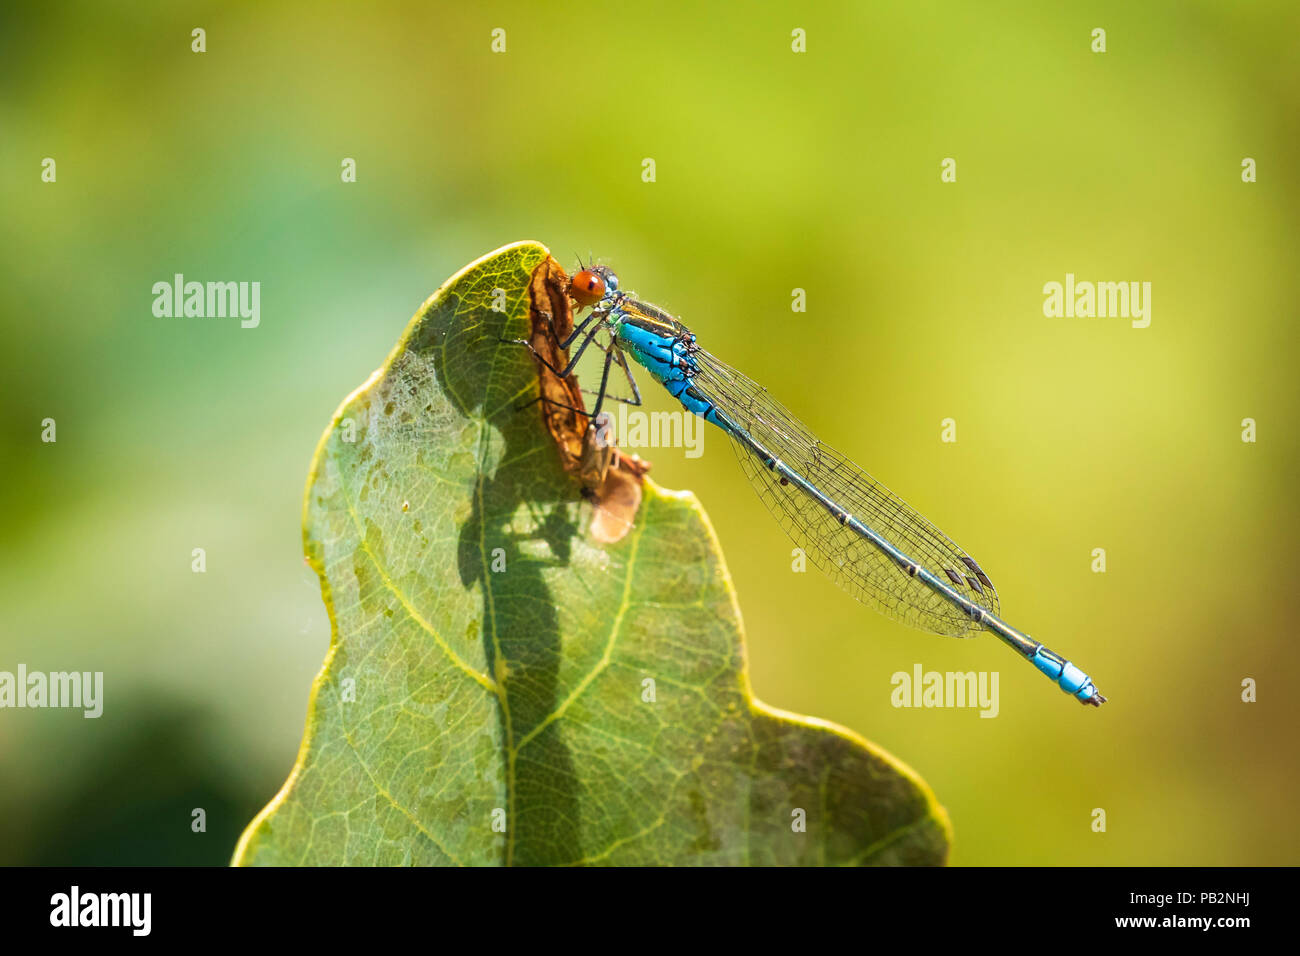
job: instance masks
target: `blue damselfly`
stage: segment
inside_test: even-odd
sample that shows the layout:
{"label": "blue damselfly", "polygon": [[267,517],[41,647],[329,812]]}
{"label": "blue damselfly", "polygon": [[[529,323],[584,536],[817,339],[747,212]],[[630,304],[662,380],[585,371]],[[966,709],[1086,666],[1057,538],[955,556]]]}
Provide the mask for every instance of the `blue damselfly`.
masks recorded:
{"label": "blue damselfly", "polygon": [[618,278],[607,266],[583,267],[573,278],[569,293],[580,307],[592,310],[560,344],[561,350],[582,339],[563,370],[538,357],[562,378],[568,375],[601,329],[607,333],[603,374],[591,420],[600,414],[612,365],[619,365],[633,388],[632,404],[640,404],[640,396],[625,356],[630,356],[689,411],[727,432],[753,488],[781,526],[816,565],[858,600],[910,626],[945,636],[970,637],[989,630],[1081,703],[1098,706],[1106,700],[1079,668],[1001,619],[998,595],[988,575],[973,558],[869,474],[823,443],[762,387],[698,346],[695,335],[673,315],[620,290]]}

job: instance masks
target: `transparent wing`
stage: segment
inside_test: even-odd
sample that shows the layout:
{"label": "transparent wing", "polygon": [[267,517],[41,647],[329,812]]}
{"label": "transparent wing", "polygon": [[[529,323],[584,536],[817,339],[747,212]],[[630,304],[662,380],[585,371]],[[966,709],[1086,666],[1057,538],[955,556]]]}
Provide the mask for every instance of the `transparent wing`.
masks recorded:
{"label": "transparent wing", "polygon": [[[823,443],[762,387],[702,349],[694,355],[700,367],[693,384],[718,408],[809,482],[924,568],[951,583],[957,591],[996,615],[1000,614],[997,593],[987,575],[971,557],[913,509],[859,467]],[[946,636],[971,637],[983,630],[970,617],[918,580],[793,484],[782,485],[780,476],[765,466],[749,447],[732,438],[740,464],[763,503],[809,559],[856,599],[910,626]]]}

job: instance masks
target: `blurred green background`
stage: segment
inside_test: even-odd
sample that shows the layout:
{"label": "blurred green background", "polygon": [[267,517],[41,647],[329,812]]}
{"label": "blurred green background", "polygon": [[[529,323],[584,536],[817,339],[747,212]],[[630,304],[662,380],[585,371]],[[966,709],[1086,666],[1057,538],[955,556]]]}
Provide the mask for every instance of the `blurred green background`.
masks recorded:
{"label": "blurred green background", "polygon": [[[566,266],[595,253],[643,296],[685,317],[706,347],[750,374],[974,554],[998,585],[1006,618],[1083,665],[1112,703],[1085,712],[990,638],[957,642],[914,632],[862,608],[818,573],[791,574],[789,543],[751,492],[720,434],[708,433],[702,459],[652,449],[655,480],[699,495],[722,539],[746,621],[753,687],[765,702],[847,724],[919,770],[953,818],[956,864],[1279,864],[1300,862],[1292,805],[1299,780],[1296,617],[1296,338],[1300,12],[1294,3],[866,4],[699,3],[265,4],[52,4],[0,14],[0,202],[3,206],[0,605],[0,669],[104,670],[105,716],[88,721],[75,711],[0,711],[0,863],[225,863],[242,828],[284,782],[301,737],[309,684],[328,647],[328,619],[300,547],[300,503],[309,457],[336,404],[378,366],[421,301],[463,264],[511,240],[541,239]],[[153,317],[151,286],[179,272],[193,279],[261,281],[261,324]],[[925,669],[999,671],[1001,714],[892,708],[890,674]],[[1043,283],[1079,279],[1152,282],[1152,323],[1043,317]],[[1259,680],[1259,702],[1240,702],[1242,678]],[[191,833],[190,808],[208,810],[208,832]],[[358,182],[340,183],[342,158],[357,159]],[[192,548],[207,549],[207,574],[190,572]],[[958,182],[940,183],[942,158],[956,158]],[[57,419],[57,444],[39,441],[44,417]],[[192,28],[207,29],[207,53],[190,52]],[[1090,52],[1092,28],[1107,29],[1107,53]],[[42,158],[57,159],[57,183],[40,182]],[[1240,441],[1244,417],[1258,420],[1258,443]],[[1245,156],[1258,160],[1258,183],[1240,181]],[[807,54],[790,52],[793,28],[807,30]],[[791,313],[793,288],[807,289],[808,312]],[[940,442],[942,419],[956,419],[958,442]],[[1089,570],[1095,547],[1107,549],[1107,573]],[[507,53],[490,52],[494,27],[506,29]],[[642,158],[656,159],[657,182],[641,182]],[[1094,807],[1107,811],[1107,833],[1091,831]]]}

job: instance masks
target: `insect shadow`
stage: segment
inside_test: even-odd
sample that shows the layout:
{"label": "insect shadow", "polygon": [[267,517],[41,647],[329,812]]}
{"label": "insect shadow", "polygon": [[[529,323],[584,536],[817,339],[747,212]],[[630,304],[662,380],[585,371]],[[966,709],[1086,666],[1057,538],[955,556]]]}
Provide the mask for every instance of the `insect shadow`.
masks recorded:
{"label": "insect shadow", "polygon": [[518,413],[519,394],[537,374],[528,352],[501,343],[507,316],[490,310],[458,311],[449,307],[439,321],[429,323],[411,347],[427,346],[440,384],[460,414],[484,423],[471,513],[458,529],[457,566],[461,587],[477,587],[483,596],[483,644],[488,673],[503,679],[505,700],[498,710],[507,747],[507,784],[510,788],[505,862],[523,865],[563,864],[581,854],[582,836],[574,809],[580,802],[574,765],[564,736],[563,721],[550,719],[559,705],[558,672],[564,650],[556,606],[543,571],[570,563],[570,543],[577,532],[577,485],[560,469],[556,452],[535,413]]}

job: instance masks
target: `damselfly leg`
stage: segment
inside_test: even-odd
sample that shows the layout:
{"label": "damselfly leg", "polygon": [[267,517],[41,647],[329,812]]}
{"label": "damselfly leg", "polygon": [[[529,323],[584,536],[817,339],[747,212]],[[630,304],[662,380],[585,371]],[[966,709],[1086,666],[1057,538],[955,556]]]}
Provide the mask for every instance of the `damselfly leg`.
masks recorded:
{"label": "damselfly leg", "polygon": [[[540,396],[516,408],[522,410],[540,401],[554,404],[593,418],[598,414],[605,398],[635,407],[643,405],[642,396],[622,350],[613,343],[606,345],[597,342],[597,346],[606,352],[600,389],[581,389],[584,393],[597,396],[595,409],[592,413]],[[576,352],[563,369],[558,369],[526,339],[499,338],[502,343],[521,345],[528,348],[537,360],[559,378],[564,379],[570,375],[587,347],[595,340],[597,329],[588,332]],[[611,362],[616,362],[622,370],[633,394],[632,399],[608,394],[607,386]],[[589,316],[559,347],[564,350],[593,318]]]}

